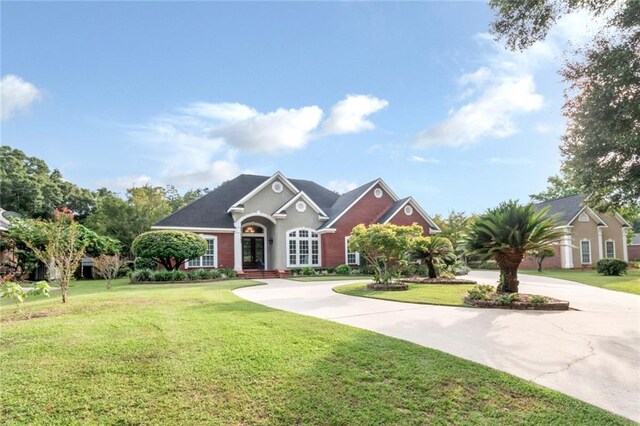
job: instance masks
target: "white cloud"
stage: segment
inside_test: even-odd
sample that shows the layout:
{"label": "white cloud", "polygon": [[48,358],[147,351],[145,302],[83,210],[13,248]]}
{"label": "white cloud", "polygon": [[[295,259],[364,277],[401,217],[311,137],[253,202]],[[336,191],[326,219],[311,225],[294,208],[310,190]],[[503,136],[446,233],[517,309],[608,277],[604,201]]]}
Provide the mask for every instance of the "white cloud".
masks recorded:
{"label": "white cloud", "polygon": [[370,115],[388,106],[388,101],[373,96],[363,95],[348,95],[346,98],[338,102],[332,107],[328,117],[324,122],[322,127],[325,134],[343,134],[356,133],[375,128],[374,124],[366,119]]}
{"label": "white cloud", "polygon": [[212,186],[234,178],[242,172],[241,168],[238,164],[231,160],[216,160],[209,164],[205,167],[195,170],[179,171],[175,171],[167,175],[167,180],[178,187],[186,187],[193,188],[207,186]]}
{"label": "white cloud", "polygon": [[533,165],[533,162],[531,160],[523,158],[510,158],[494,157],[490,159],[490,163],[492,164],[511,165]]}
{"label": "white cloud", "polygon": [[124,176],[113,178],[101,180],[97,182],[97,187],[105,187],[116,192],[125,190],[132,187],[139,187],[147,185],[163,185],[151,177],[146,175],[140,175],[138,176]]}
{"label": "white cloud", "polygon": [[340,194],[348,192],[358,187],[357,183],[352,181],[340,180],[331,180],[326,186],[327,188]]}
{"label": "white cloud", "polygon": [[536,93],[532,74],[522,76],[508,76],[492,77],[491,81],[475,99],[451,113],[449,117],[440,123],[421,133],[418,138],[417,145],[421,147],[444,145],[456,147],[475,143],[486,137],[504,138],[517,132],[517,128],[514,121],[514,116],[527,112],[538,110],[543,106],[543,96]]}
{"label": "white cloud", "polygon": [[263,152],[272,154],[284,151],[300,149],[306,145],[310,138],[311,132],[317,128],[322,118],[323,112],[318,106],[310,106],[297,109],[278,109],[273,112],[265,114],[257,114],[247,119],[238,121],[213,129],[209,133],[210,137],[223,139],[229,146],[239,149],[255,152]]}
{"label": "white cloud", "polygon": [[6,75],[0,81],[0,96],[1,100],[0,119],[4,120],[8,120],[20,113],[27,112],[31,104],[41,98],[41,92],[37,87],[17,76],[13,75]]}
{"label": "white cloud", "polygon": [[432,158],[427,158],[415,155],[411,155],[409,158],[409,161],[414,162],[421,163],[425,163],[436,164],[440,162],[439,160]]}
{"label": "white cloud", "polygon": [[552,126],[546,123],[537,123],[535,126],[536,133],[537,132],[541,134],[546,134],[551,132],[553,128],[552,127]]}
{"label": "white cloud", "polygon": [[249,119],[258,115],[258,112],[254,109],[245,105],[237,103],[215,103],[198,102],[181,109],[181,111],[189,115],[195,115],[211,119],[231,122],[235,122]]}

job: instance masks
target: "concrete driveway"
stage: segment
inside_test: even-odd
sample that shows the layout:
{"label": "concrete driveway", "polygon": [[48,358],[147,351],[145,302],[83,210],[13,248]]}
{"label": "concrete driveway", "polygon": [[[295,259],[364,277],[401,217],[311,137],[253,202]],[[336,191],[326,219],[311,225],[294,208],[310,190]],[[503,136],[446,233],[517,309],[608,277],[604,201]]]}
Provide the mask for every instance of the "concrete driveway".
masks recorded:
{"label": "concrete driveway", "polygon": [[[333,287],[348,283],[343,281],[304,283],[287,280],[264,280],[268,285],[234,290],[238,296],[256,303],[283,310],[316,317],[373,331],[439,350],[501,370],[572,396],[640,422],[640,296],[606,290],[558,279],[521,275],[521,292],[544,295],[570,301],[571,307],[579,310],[560,312],[534,312],[435,306],[386,301],[342,295],[332,291]],[[496,284],[497,272],[471,272],[469,277],[481,283]]]}

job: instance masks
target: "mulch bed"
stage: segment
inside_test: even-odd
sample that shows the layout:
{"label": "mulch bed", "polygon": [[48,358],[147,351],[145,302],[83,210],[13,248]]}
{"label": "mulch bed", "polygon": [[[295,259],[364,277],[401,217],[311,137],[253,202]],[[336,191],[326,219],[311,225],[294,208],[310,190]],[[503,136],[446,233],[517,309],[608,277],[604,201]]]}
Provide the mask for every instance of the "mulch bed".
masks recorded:
{"label": "mulch bed", "polygon": [[204,283],[222,281],[237,279],[238,278],[214,278],[216,279],[193,280],[171,281],[131,281],[128,283],[134,285],[143,284],[183,284]]}
{"label": "mulch bed", "polygon": [[487,300],[471,300],[465,296],[464,303],[475,307],[482,308],[507,309],[516,310],[533,310],[560,311],[569,310],[569,302],[548,297],[546,303],[532,303],[528,301],[533,295],[519,293],[519,300],[508,304],[501,304],[496,299],[505,293],[490,293],[489,295],[491,299]]}
{"label": "mulch bed", "polygon": [[456,278],[453,279],[449,278],[439,278],[417,277],[412,277],[398,280],[398,282],[410,284],[467,284],[477,284],[477,282],[472,280]]}
{"label": "mulch bed", "polygon": [[395,282],[391,284],[387,284],[371,283],[367,284],[367,290],[388,291],[401,291],[408,290],[409,286],[407,283],[401,282]]}

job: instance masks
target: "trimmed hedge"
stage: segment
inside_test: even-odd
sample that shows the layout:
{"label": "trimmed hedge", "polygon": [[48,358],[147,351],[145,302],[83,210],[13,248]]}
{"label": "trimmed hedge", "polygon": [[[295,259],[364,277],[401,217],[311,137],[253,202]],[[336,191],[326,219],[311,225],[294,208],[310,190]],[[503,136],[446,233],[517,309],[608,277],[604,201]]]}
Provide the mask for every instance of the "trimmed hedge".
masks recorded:
{"label": "trimmed hedge", "polygon": [[607,276],[619,276],[625,274],[629,263],[618,259],[608,258],[599,260],[596,264],[596,271],[600,274]]}
{"label": "trimmed hedge", "polygon": [[157,269],[157,262],[153,259],[142,257],[137,257],[134,261],[134,266],[135,270],[139,270],[144,269],[153,270]]}
{"label": "trimmed hedge", "polygon": [[233,278],[237,278],[237,272],[233,269],[197,269],[185,271],[179,270],[170,271],[168,270],[159,270],[142,269],[134,271],[131,275],[131,283],[154,282],[166,282],[207,281]]}

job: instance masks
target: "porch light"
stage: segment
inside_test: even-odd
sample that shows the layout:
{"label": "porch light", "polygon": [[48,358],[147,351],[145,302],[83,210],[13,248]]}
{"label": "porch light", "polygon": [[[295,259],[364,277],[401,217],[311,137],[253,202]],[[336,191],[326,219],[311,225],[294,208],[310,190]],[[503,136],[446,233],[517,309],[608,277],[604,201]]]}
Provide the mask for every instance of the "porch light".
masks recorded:
{"label": "porch light", "polygon": [[273,238],[269,238],[268,240],[268,244],[271,245],[273,244]]}

